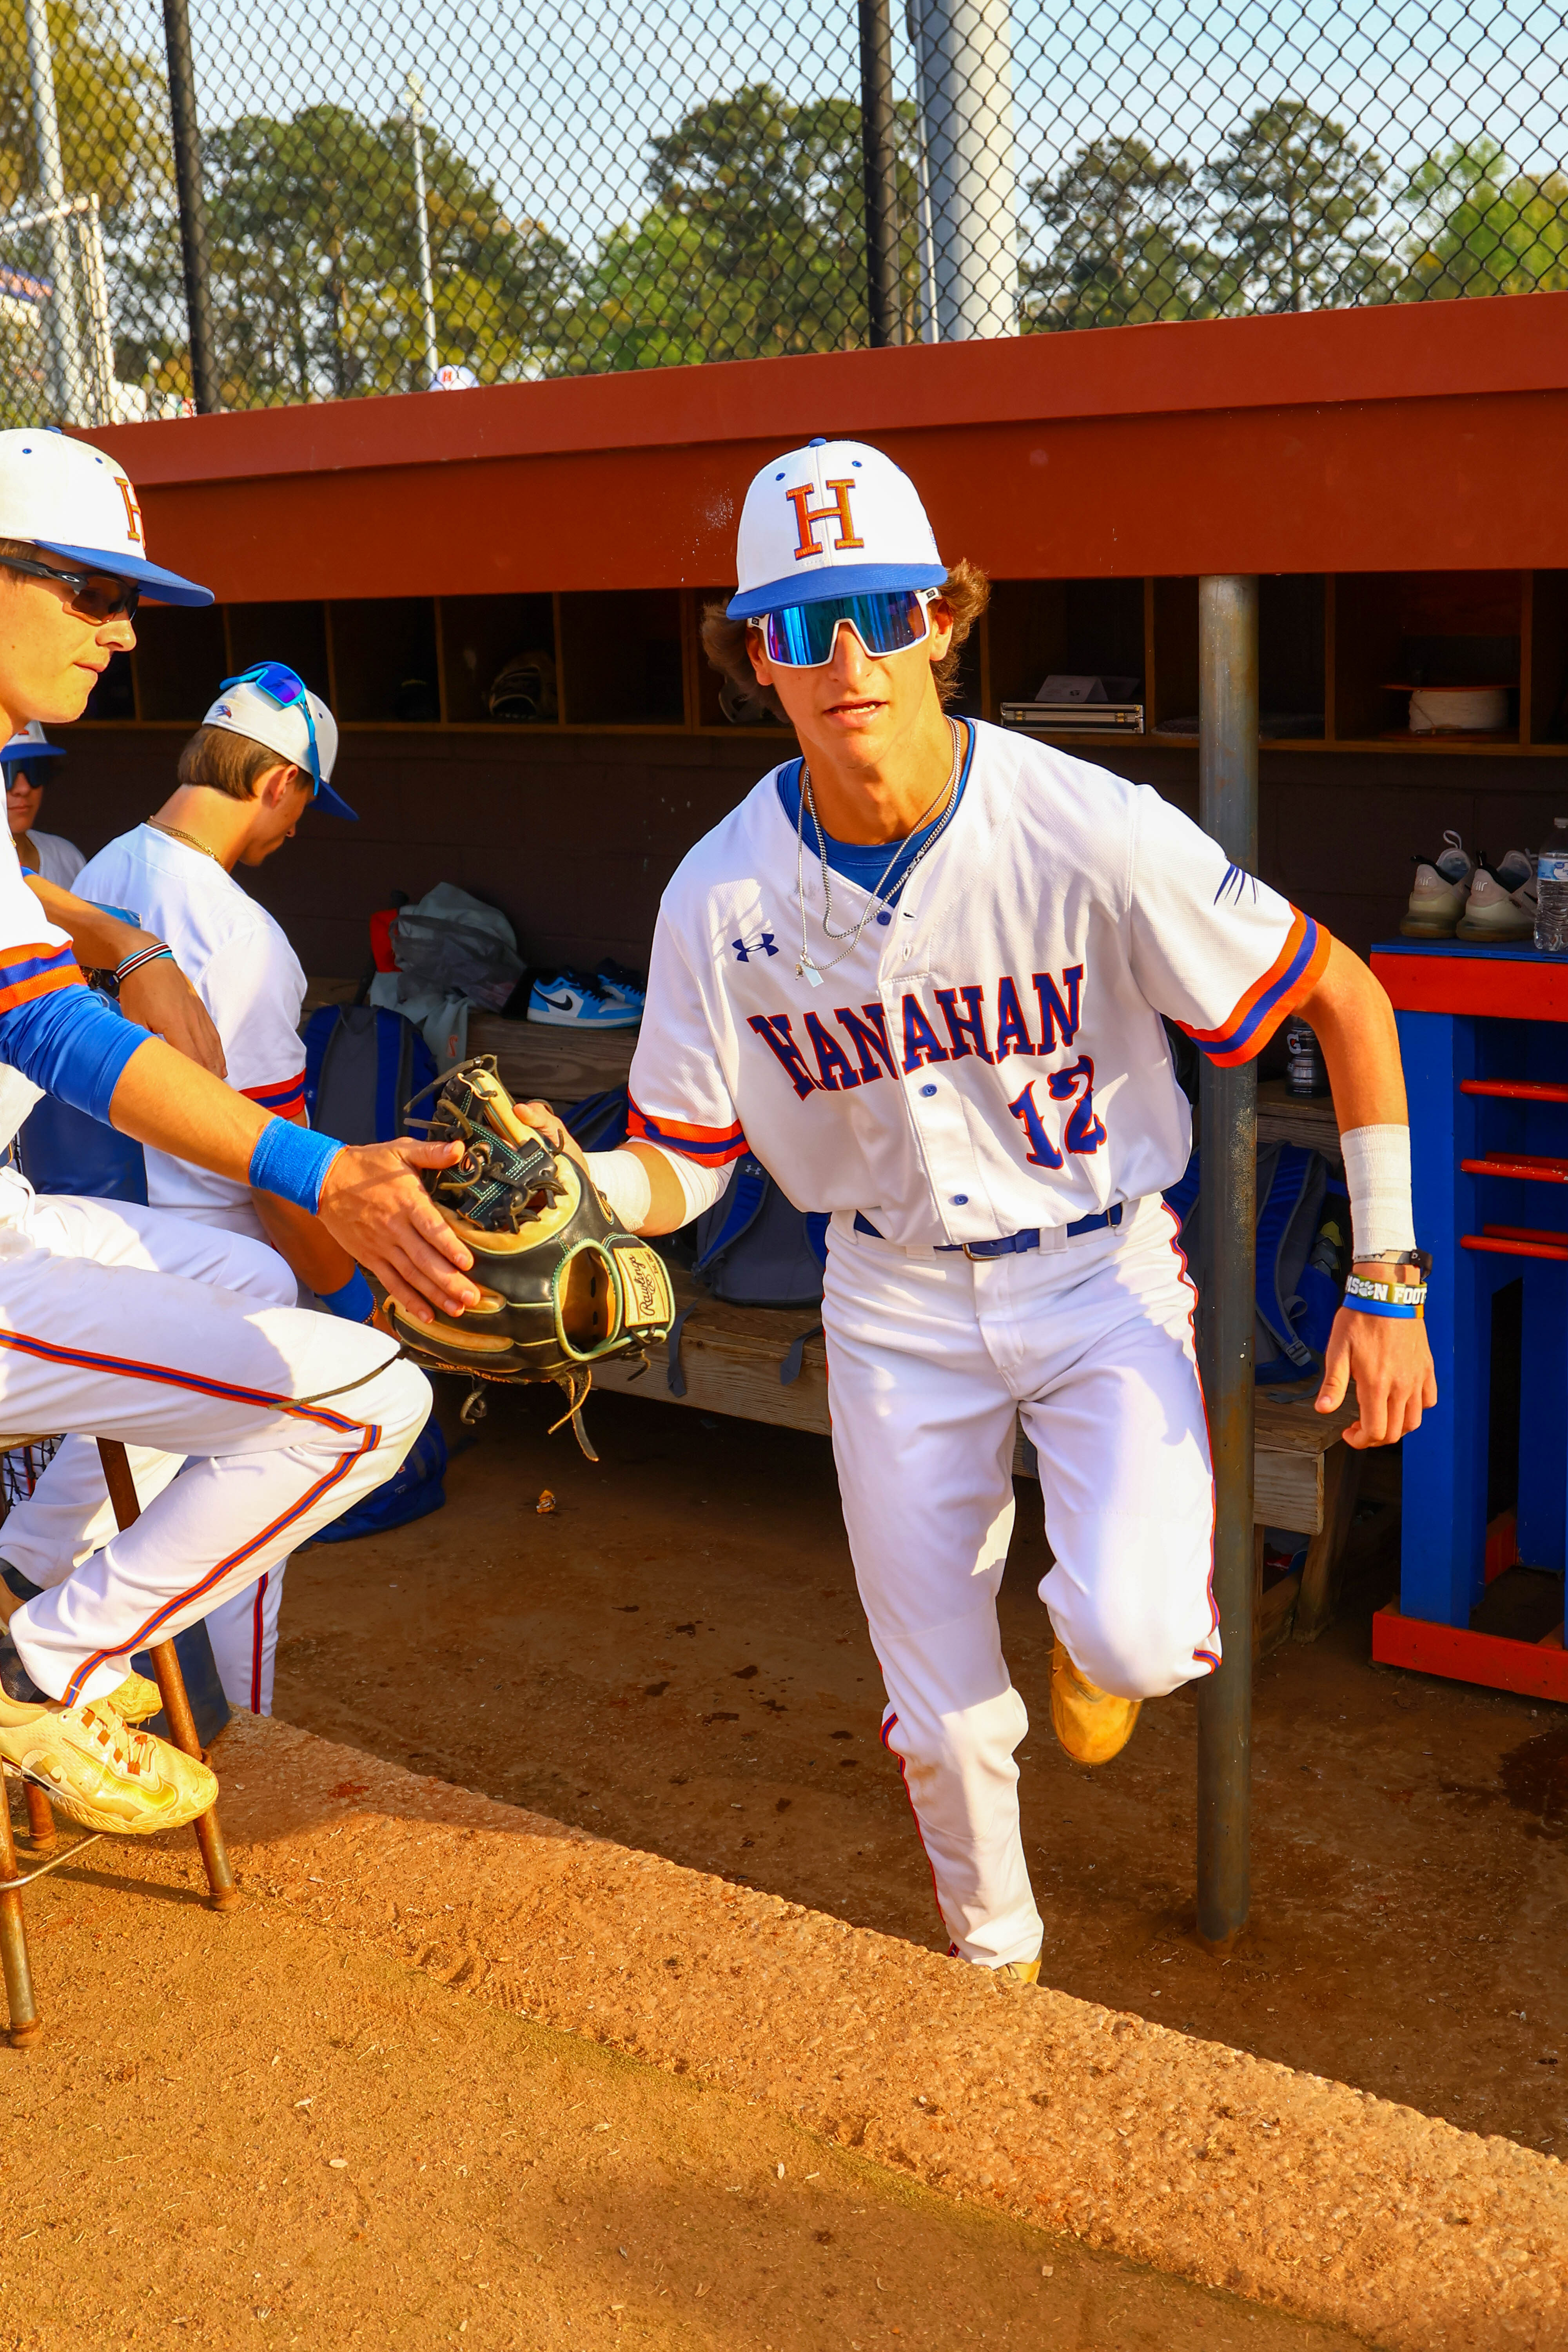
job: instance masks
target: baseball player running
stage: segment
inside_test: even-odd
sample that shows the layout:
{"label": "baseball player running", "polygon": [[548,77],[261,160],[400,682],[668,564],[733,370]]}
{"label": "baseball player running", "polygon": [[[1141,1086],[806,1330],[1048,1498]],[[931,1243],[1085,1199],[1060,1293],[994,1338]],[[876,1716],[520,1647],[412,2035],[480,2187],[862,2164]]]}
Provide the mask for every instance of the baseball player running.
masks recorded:
{"label": "baseball player running", "polygon": [[[374,1330],[296,1308],[293,1275],[255,1241],[153,1211],[68,1196],[37,1200],[18,1174],[0,1171],[0,1428],[111,1436],[190,1459],[142,1517],[53,1588],[24,1601],[0,1580],[0,1752],[91,1828],[144,1832],[191,1819],[214,1800],[210,1770],[125,1720],[153,1709],[127,1674],[131,1654],[196,1621],[395,1470],[428,1413],[429,1384]],[[174,971],[166,944],[43,883],[24,882],[8,834],[0,847],[0,1143],[45,1089],[151,1146],[310,1213],[418,1318],[478,1303],[465,1252],[429,1202],[414,1170],[449,1163],[456,1148],[405,1142],[350,1150],[278,1118],[137,1024],[142,1014],[208,1054],[211,1026],[187,985]],[[0,433],[0,740],[30,720],[74,719],[114,651],[134,645],[132,616],[141,593],[198,604],[209,593],[148,561],[133,486],[109,457],[58,433]],[[77,954],[120,970],[125,1021],[81,985]]]}
{"label": "baseball player running", "polygon": [[587,1164],[630,1230],[669,1231],[716,1198],[736,1157],[754,1152],[799,1208],[831,1212],[824,1307],[836,1459],[856,1574],[888,1691],[881,1736],[901,1763],[953,1952],[1016,1981],[1037,1979],[1043,1936],[1019,1838],[1015,1753],[1028,1727],[1000,1649],[995,1605],[1015,1513],[1011,1470],[1016,1417],[1036,1446],[1054,1565],[1040,1585],[1055,1630],[1051,1718],[1069,1754],[1092,1764],[1121,1750],[1143,1701],[1214,1671],[1222,1653],[1211,1588],[1213,1486],[1192,1328],[1193,1288],[1162,1193],[1185,1169],[1192,1136],[1160,1015],[1226,1066],[1255,1056],[1288,1013],[1300,1009],[1321,1039],[1342,1127],[1355,1235],[1356,1290],[1334,1326],[1319,1405],[1328,1411],[1357,1382],[1356,1446],[1396,1439],[1436,1398],[1413,1253],[1406,1105],[1391,1009],[1365,966],[1154,793],[1051,748],[945,714],[962,641],[985,598],[981,574],[942,562],[913,484],[872,446],[819,440],[765,465],[748,491],[739,533],[739,593],[705,627],[710,656],[773,699],[801,744],[688,855],[663,897],[631,1086],[633,1141]]}
{"label": "baseball player running", "polygon": [[[283,845],[312,804],[342,817],[355,815],[330,784],[339,740],[331,711],[286,665],[263,664],[228,681],[180,756],[177,789],[153,817],[96,854],[73,887],[85,898],[135,910],[141,922],[166,942],[215,1021],[231,1083],[264,1109],[305,1125],[303,1053],[298,1026],[307,980],[281,927],[234,878],[235,867],[257,868]],[[363,1275],[318,1221],[289,1203],[159,1150],[146,1152],[147,1199],[153,1207],[276,1247],[300,1282],[300,1306],[316,1294],[333,1313],[364,1322],[374,1304]],[[5,1561],[35,1586],[52,1587],[116,1530],[93,1441],[68,1437],[31,1496],[14,1509],[0,1540]],[[285,1557],[205,1617],[222,1684],[231,1705],[270,1715]],[[130,1458],[143,1506],[178,1473],[181,1458],[137,1448]]]}

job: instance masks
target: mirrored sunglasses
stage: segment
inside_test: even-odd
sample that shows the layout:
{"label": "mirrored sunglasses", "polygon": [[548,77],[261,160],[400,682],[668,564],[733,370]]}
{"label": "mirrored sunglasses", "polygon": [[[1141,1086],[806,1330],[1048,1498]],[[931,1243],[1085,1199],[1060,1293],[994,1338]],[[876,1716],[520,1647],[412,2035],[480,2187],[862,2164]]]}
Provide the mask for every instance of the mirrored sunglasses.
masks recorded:
{"label": "mirrored sunglasses", "polygon": [[898,590],[855,595],[784,607],[763,616],[761,624],[768,659],[782,667],[806,667],[824,666],[832,658],[840,627],[852,627],[868,655],[877,658],[905,651],[922,642],[930,633],[930,608],[935,591]]}
{"label": "mirrored sunglasses", "polygon": [[312,799],[320,790],[322,782],[318,745],[309,697],[303,680],[289,666],[278,663],[261,663],[242,673],[220,682],[220,693],[243,684],[253,688],[280,709],[299,708],[306,723],[309,756],[308,764],[312,782]]}

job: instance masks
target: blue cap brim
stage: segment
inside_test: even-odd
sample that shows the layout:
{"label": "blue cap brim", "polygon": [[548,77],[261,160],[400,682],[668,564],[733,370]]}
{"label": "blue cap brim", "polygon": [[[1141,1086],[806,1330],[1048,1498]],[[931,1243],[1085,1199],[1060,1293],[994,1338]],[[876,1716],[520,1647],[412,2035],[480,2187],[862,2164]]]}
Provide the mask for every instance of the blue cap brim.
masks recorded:
{"label": "blue cap brim", "polygon": [[884,591],[939,588],[947,577],[946,568],[941,563],[840,565],[801,576],[786,577],[733,597],[726,608],[728,618],[750,620],[785,607]]}
{"label": "blue cap brim", "polygon": [[16,766],[29,766],[40,760],[65,755],[65,747],[45,742],[20,750],[0,751],[0,763],[6,767]]}
{"label": "blue cap brim", "polygon": [[312,801],[312,807],[339,818],[357,822],[358,814],[328,782],[323,781],[319,783]]}
{"label": "blue cap brim", "polygon": [[122,550],[111,551],[39,541],[44,551],[86,565],[109,575],[136,583],[151,601],[186,606],[206,606],[214,602],[213,592],[157,565],[126,555]]}

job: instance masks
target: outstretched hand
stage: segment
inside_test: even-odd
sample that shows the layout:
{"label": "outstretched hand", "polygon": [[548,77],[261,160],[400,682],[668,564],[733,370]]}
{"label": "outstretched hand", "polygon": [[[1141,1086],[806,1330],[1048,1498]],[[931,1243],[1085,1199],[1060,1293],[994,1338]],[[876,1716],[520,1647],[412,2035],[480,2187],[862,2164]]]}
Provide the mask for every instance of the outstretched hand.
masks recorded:
{"label": "outstretched hand", "polygon": [[345,1147],[329,1165],[317,1211],[324,1224],[359,1263],[383,1284],[393,1299],[419,1321],[431,1322],[435,1307],[453,1316],[479,1302],[480,1291],[466,1276],[473,1258],[434,1206],[416,1171],[450,1166],[463,1155],[459,1142],[437,1143],[405,1138],[384,1143]]}
{"label": "outstretched hand", "polygon": [[[1323,1381],[1314,1405],[1321,1413],[1337,1411],[1352,1380],[1356,1388],[1357,1417],[1342,1433],[1347,1444],[1358,1450],[1391,1444],[1419,1426],[1423,1411],[1436,1404],[1436,1389],[1433,1360],[1424,1320],[1370,1316],[1342,1307],[1335,1318],[1325,1356]],[[1388,1267],[1375,1265],[1361,1270],[1373,1278],[1386,1279]]]}

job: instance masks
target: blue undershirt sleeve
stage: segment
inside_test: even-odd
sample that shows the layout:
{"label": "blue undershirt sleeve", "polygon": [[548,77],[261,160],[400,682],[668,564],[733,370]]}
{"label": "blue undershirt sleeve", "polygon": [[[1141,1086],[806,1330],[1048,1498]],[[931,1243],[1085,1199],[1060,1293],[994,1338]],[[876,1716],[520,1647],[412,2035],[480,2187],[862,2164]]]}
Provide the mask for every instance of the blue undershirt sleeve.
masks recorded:
{"label": "blue undershirt sleeve", "polygon": [[110,1103],[124,1067],[151,1034],[102,1002],[84,986],[70,986],[21,1003],[0,1016],[0,1057],[44,1091],[101,1121],[110,1124]]}

